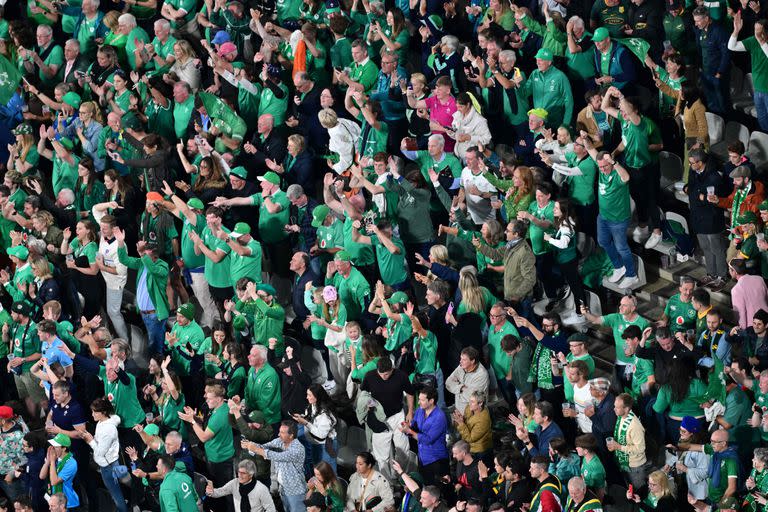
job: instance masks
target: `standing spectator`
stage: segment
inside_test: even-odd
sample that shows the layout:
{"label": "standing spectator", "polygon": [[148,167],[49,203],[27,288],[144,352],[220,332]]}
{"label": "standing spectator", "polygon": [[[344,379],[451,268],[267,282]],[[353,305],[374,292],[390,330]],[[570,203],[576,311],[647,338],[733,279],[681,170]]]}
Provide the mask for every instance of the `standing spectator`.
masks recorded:
{"label": "standing spectator", "polygon": [[738,316],[739,327],[742,329],[747,329],[752,318],[758,310],[768,311],[768,288],[761,276],[748,275],[745,260],[741,259],[732,259],[729,263],[729,273],[732,279],[736,280],[736,284],[731,291],[731,295],[733,307]]}
{"label": "standing spectator", "polygon": [[236,511],[263,512],[276,512],[275,505],[267,487],[256,479],[256,465],[250,460],[242,460],[237,467],[237,477],[229,482],[224,486],[216,489],[209,480],[206,489],[206,494],[213,498],[220,498],[231,494]]}
{"label": "standing spectator", "polygon": [[708,103],[708,110],[723,116],[731,110],[730,101],[730,69],[731,61],[728,49],[728,37],[725,30],[720,23],[713,20],[709,10],[704,6],[699,6],[693,10],[694,30],[699,56],[701,60],[701,73],[700,78]]}
{"label": "standing spectator", "polygon": [[267,360],[267,348],[262,345],[253,345],[248,355],[248,363],[250,367],[248,373],[244,396],[245,403],[248,410],[259,410],[264,412],[267,423],[271,423],[276,431],[280,418],[280,382],[277,373]]}
{"label": "standing spectator", "polygon": [[161,512],[194,512],[198,510],[199,501],[193,481],[187,473],[187,469],[184,463],[175,461],[172,456],[165,454],[159,457],[157,463],[157,473],[162,482],[160,486],[158,498]]}
{"label": "standing spectator", "polygon": [[26,432],[26,426],[21,418],[16,415],[11,407],[4,405],[0,407],[0,475],[4,476],[0,483],[0,487],[9,499],[14,499],[19,495],[24,494],[23,480],[14,479],[13,473],[20,467],[28,462],[23,449],[23,442]]}
{"label": "standing spectator", "polygon": [[536,490],[531,501],[529,510],[555,511],[562,510],[562,506],[561,497],[563,493],[562,484],[558,478],[548,472],[550,461],[548,455],[536,455],[531,458],[530,467],[530,474],[536,485]]}
{"label": "standing spectator", "polygon": [[459,365],[445,381],[446,390],[455,395],[455,405],[457,410],[462,411],[466,408],[469,403],[472,393],[476,391],[487,393],[489,384],[488,373],[486,369],[480,364],[479,354],[476,348],[470,346],[462,349],[460,358]]}
{"label": "standing spectator", "polygon": [[768,40],[768,32],[764,19],[754,23],[754,36],[748,37],[742,41],[737,41],[744,24],[744,20],[741,11],[734,13],[733,20],[733,31],[727,43],[728,50],[736,52],[749,52],[753,73],[754,98],[757,115],[758,123],[762,131],[768,131],[768,83],[764,72],[757,72],[764,69],[768,58],[765,54],[763,48]]}
{"label": "standing spectator", "polygon": [[708,486],[707,499],[717,504],[721,499],[733,496],[737,493],[738,481],[740,470],[738,458],[735,447],[729,446],[727,430],[719,429],[713,432],[708,444],[696,444],[689,442],[682,442],[678,445],[678,449],[702,452],[712,457],[709,467],[707,477]]}
{"label": "standing spectator", "polygon": [[102,479],[110,494],[118,512],[127,512],[128,510],[116,473],[120,448],[116,426],[120,423],[120,417],[114,414],[114,409],[108,400],[104,398],[98,398],[90,405],[93,418],[97,423],[94,436],[86,431],[82,433],[82,439],[94,449],[94,461],[99,467]]}
{"label": "standing spectator", "polygon": [[284,421],[280,424],[278,438],[261,446],[254,443],[247,443],[247,449],[273,462],[273,470],[278,482],[278,489],[284,506],[287,512],[300,512],[306,509],[303,502],[307,489],[303,469],[305,454],[305,448],[297,438],[297,425],[292,421]]}
{"label": "standing spectator", "polygon": [[450,473],[448,450],[446,444],[447,420],[443,411],[436,407],[437,393],[434,388],[424,388],[419,393],[419,407],[416,411],[410,425],[403,425],[400,431],[417,441],[418,450],[419,472],[424,478],[425,483],[429,485],[435,485]]}
{"label": "standing spectator", "polygon": [[553,55],[551,50],[542,47],[535,55],[536,63],[536,68],[526,80],[522,75],[516,75],[512,80],[521,87],[525,97],[532,96],[533,109],[544,109],[547,114],[548,127],[556,128],[563,124],[570,125],[573,112],[573,97],[570,84],[565,74],[553,65]]}
{"label": "standing spectator", "polygon": [[613,453],[625,478],[638,490],[645,488],[646,478],[651,466],[650,462],[646,459],[645,448],[645,430],[640,420],[632,410],[634,401],[629,394],[623,393],[616,397],[614,404],[614,410],[617,418],[613,437],[607,441],[607,449]]}
{"label": "standing spectator", "polygon": [[[370,452],[359,452],[355,464],[356,472],[350,477],[347,489],[346,506],[345,510],[371,510],[371,512],[383,512],[394,505],[391,486],[385,477],[378,471],[374,469],[376,460]],[[394,470],[398,475],[403,476],[402,468],[398,464],[394,466]]]}
{"label": "standing spectator", "polygon": [[74,481],[78,464],[72,455],[69,450],[72,442],[69,436],[59,433],[53,439],[49,440],[50,447],[48,449],[46,463],[42,468],[40,474],[40,478],[48,480],[53,493],[63,492],[67,499],[67,503],[70,508],[77,508],[80,503],[79,497],[74,489]]}

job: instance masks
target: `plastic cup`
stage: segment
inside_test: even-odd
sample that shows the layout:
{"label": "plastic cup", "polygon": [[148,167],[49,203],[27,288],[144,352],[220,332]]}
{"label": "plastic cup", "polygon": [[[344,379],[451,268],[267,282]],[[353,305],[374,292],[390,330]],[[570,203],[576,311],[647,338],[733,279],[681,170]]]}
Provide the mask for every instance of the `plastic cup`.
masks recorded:
{"label": "plastic cup", "polygon": [[715,187],[713,186],[708,186],[707,189],[707,194],[710,195],[714,195],[715,191]]}
{"label": "plastic cup", "polygon": [[150,412],[148,413],[146,413],[146,423],[152,423],[152,422],[154,419],[154,414]]}

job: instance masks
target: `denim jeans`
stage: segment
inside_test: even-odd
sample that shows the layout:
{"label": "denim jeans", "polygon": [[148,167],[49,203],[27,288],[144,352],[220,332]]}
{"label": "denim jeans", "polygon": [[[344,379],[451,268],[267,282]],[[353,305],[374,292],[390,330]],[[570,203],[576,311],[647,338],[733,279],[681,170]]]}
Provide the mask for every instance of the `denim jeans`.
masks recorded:
{"label": "denim jeans", "polygon": [[118,465],[118,461],[116,461],[105,467],[100,468],[102,479],[117,509],[117,512],[128,512],[128,508],[125,501],[120,484],[114,474],[114,467]]}
{"label": "denim jeans", "polygon": [[150,352],[163,353],[165,338],[165,320],[159,320],[156,313],[150,314],[142,314],[142,319],[147,329],[148,337],[147,345]]}
{"label": "denim jeans", "polygon": [[753,97],[757,115],[758,123],[762,131],[768,132],[768,93],[764,92],[755,91]]}
{"label": "denim jeans", "polygon": [[125,321],[121,312],[121,308],[123,296],[123,288],[117,289],[111,289],[107,287],[106,290],[106,308],[109,318],[112,323],[116,333],[119,337],[129,341],[129,332]]}
{"label": "denim jeans", "polygon": [[283,507],[286,512],[306,512],[306,507],[304,503],[305,494],[293,495],[288,495],[282,492],[280,493],[283,503]]}
{"label": "denim jeans", "polygon": [[626,270],[625,277],[636,277],[636,271],[631,251],[628,244],[626,231],[629,224],[629,219],[622,221],[609,221],[598,215],[597,231],[598,239],[598,243],[607,253],[611,261],[613,266],[617,269],[623,266]]}
{"label": "denim jeans", "polygon": [[[324,444],[320,444],[310,443],[310,449],[313,466],[318,464],[321,460],[327,462],[333,469],[336,473],[337,467],[336,458],[330,456]],[[338,452],[338,442],[335,438],[333,442],[336,452]]]}

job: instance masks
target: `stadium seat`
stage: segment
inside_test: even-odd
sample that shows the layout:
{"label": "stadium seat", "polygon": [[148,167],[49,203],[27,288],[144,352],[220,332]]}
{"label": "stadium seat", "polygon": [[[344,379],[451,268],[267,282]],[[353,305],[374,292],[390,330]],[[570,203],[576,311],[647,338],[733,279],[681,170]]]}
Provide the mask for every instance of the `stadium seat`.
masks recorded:
{"label": "stadium seat", "polygon": [[683,176],[683,163],[681,158],[676,154],[665,151],[661,151],[659,154],[660,163],[661,185],[662,190],[666,190],[673,186],[677,182],[681,180]]}
{"label": "stadium seat", "polygon": [[722,141],[716,144],[711,144],[711,152],[724,160],[727,158],[727,144],[735,140],[740,140],[747,148],[749,144],[750,132],[748,128],[742,124],[734,121],[727,121],[725,128],[725,133]]}
{"label": "stadium seat", "polygon": [[716,113],[706,112],[705,115],[708,127],[708,133],[710,141],[710,146],[720,142],[723,140],[725,125],[724,119]]}
{"label": "stadium seat", "polygon": [[768,162],[768,134],[754,130],[750,136],[748,148],[746,154],[755,165],[757,168]]}
{"label": "stadium seat", "polygon": [[752,73],[748,73],[745,77],[741,93],[731,98],[734,110],[739,110],[746,111],[747,107],[754,106],[754,101],[753,97],[754,93],[754,89],[752,77]]}
{"label": "stadium seat", "polygon": [[341,467],[354,469],[355,466],[357,453],[368,449],[367,444],[366,433],[364,429],[360,427],[353,426],[348,428],[348,432],[343,446],[339,441],[339,451],[337,455],[337,464]]}
{"label": "stadium seat", "polygon": [[621,288],[615,283],[610,283],[607,277],[603,278],[602,285],[606,288],[620,294],[625,294],[629,291],[643,287],[647,283],[647,279],[643,260],[638,255],[634,254],[632,255],[635,265],[638,279],[637,283],[628,289]]}

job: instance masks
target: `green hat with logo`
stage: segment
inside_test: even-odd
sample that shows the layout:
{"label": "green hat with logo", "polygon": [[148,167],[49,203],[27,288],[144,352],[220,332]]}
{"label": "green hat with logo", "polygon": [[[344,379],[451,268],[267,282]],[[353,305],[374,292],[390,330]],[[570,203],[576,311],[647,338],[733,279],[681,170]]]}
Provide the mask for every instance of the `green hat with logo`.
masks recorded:
{"label": "green hat with logo", "polygon": [[280,185],[280,178],[278,174],[272,171],[268,171],[262,176],[258,177],[258,181],[266,181],[272,184],[276,185]]}
{"label": "green hat with logo", "polygon": [[246,235],[250,234],[251,230],[250,226],[244,222],[237,222],[234,228],[229,234],[230,237],[234,239],[239,239],[242,235]]}
{"label": "green hat with logo", "polygon": [[160,429],[158,425],[154,423],[153,423],[146,425],[143,430],[147,434],[151,436],[155,436],[159,435],[160,431]]}
{"label": "green hat with logo", "polygon": [[75,144],[73,140],[67,137],[63,137],[58,140],[58,141],[63,147],[69,151],[73,149]]}
{"label": "green hat with logo", "polygon": [[205,207],[204,203],[198,198],[191,198],[186,203],[189,208],[199,210],[203,210]]}
{"label": "green hat with logo", "polygon": [[577,332],[568,337],[567,342],[570,343],[587,343],[589,342],[589,338],[586,334],[578,332]]}
{"label": "green hat with logo", "polygon": [[553,55],[551,50],[544,48],[540,48],[535,55],[535,58],[538,59],[550,61],[554,60],[553,59]]}
{"label": "green hat with logo", "polygon": [[341,250],[336,253],[334,259],[336,261],[346,261],[351,262],[351,258],[350,254],[346,251],[345,250]]}
{"label": "green hat with logo", "polygon": [[753,212],[748,210],[738,216],[737,223],[740,225],[751,223],[757,223],[758,219],[757,215]]}
{"label": "green hat with logo", "polygon": [[592,41],[595,42],[601,42],[603,41],[610,36],[609,31],[604,27],[600,27],[595,30],[595,31],[592,37]]}
{"label": "green hat with logo", "polygon": [[326,205],[319,205],[312,211],[312,216],[311,227],[318,228],[322,226],[326,218],[330,212],[330,208]]}
{"label": "green hat with logo", "polygon": [[392,294],[392,296],[386,301],[390,304],[404,304],[408,303],[410,299],[406,293],[402,291],[397,291]]}
{"label": "green hat with logo", "polygon": [[230,175],[233,175],[240,178],[244,180],[247,178],[248,173],[246,169],[242,166],[238,166],[231,169],[230,170]]}
{"label": "green hat with logo", "polygon": [[71,438],[65,434],[59,433],[52,439],[48,441],[52,446],[57,447],[62,447],[69,448],[71,445]]}
{"label": "green hat with logo", "polygon": [[257,285],[257,291],[263,291],[270,295],[275,296],[277,293],[275,288],[271,285],[266,283],[262,283],[262,284]]}
{"label": "green hat with logo", "polygon": [[10,256],[14,256],[21,260],[28,260],[29,252],[26,246],[21,245],[17,245],[7,249],[7,254]]}
{"label": "green hat with logo", "polygon": [[527,113],[530,117],[530,115],[534,115],[538,117],[543,120],[546,120],[548,116],[548,111],[542,108],[533,108],[535,109],[530,109]]}
{"label": "green hat with logo", "polygon": [[31,134],[33,133],[32,126],[28,123],[22,123],[18,125],[11,132],[15,135],[22,135]]}
{"label": "green hat with logo", "polygon": [[70,106],[75,109],[79,109],[82,103],[81,97],[77,93],[70,91],[65,94],[62,98],[62,102]]}
{"label": "green hat with logo", "polygon": [[195,314],[195,308],[194,304],[190,303],[185,303],[178,308],[177,312],[189,320],[194,320]]}

